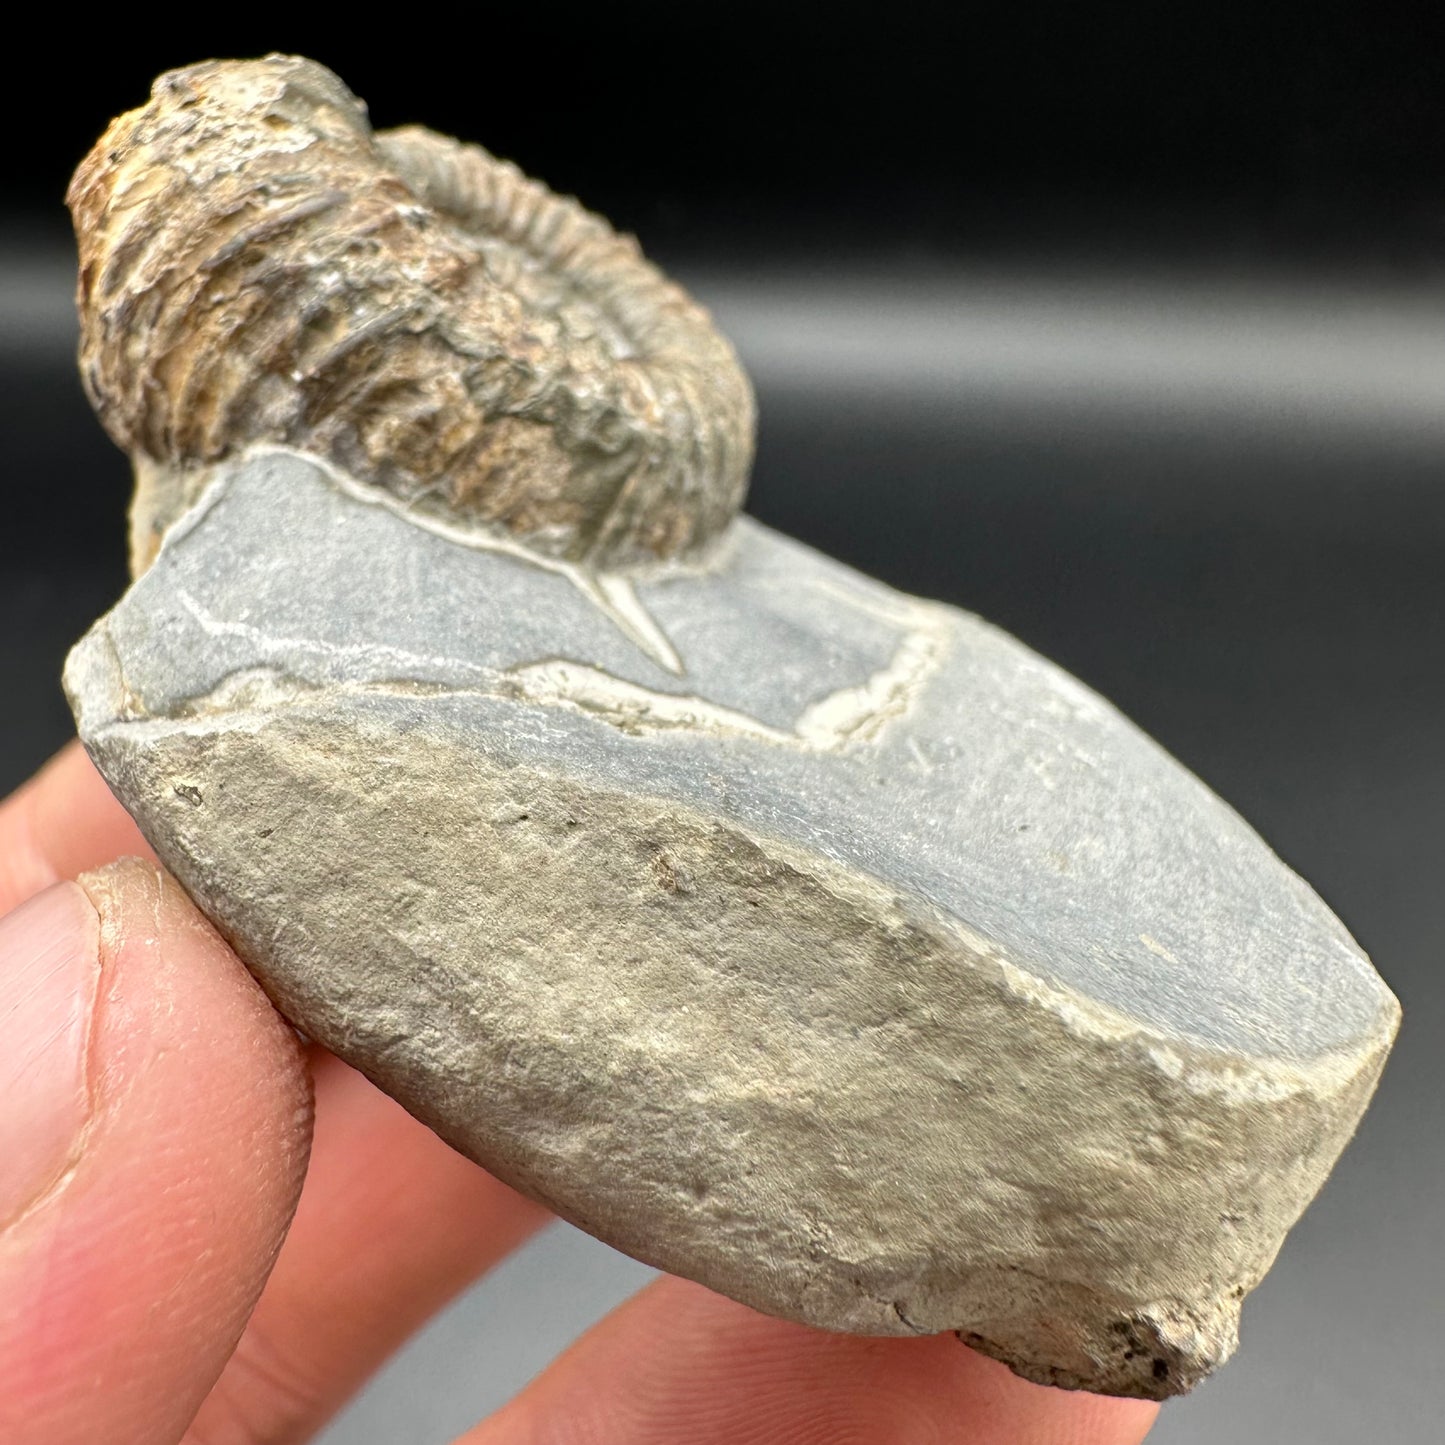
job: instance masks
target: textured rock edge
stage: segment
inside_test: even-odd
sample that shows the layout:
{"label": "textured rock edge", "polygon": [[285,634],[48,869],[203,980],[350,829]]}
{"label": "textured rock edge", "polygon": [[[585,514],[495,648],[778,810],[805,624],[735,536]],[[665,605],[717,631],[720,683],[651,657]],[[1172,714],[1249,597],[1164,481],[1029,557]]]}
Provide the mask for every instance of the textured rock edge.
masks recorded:
{"label": "textured rock edge", "polygon": [[[1233,1352],[1240,1300],[1268,1268],[1286,1231],[1322,1184],[1372,1094],[1399,1017],[1387,993],[1375,1033],[1354,1053],[1297,1065],[1240,1059],[1166,1037],[1039,980],[939,913],[869,878],[666,801],[611,793],[521,766],[495,765],[412,719],[401,733],[329,712],[325,698],[278,713],[123,723],[129,699],[101,630],[78,648],[66,675],[87,747],[160,854],[294,1023],[351,1062],[468,1156],[615,1247],[766,1311],[826,1328],[887,1335],[952,1331],[1033,1381],[1157,1399],[1186,1390]],[[840,972],[884,985],[886,996],[825,999],[838,1019],[871,1015],[872,1053],[843,1037],[811,1039],[817,1078],[772,1077],[775,1143],[753,1141],[756,1171],[791,1186],[752,1198],[722,1116],[758,1103],[707,1097],[711,1039],[671,1018],[669,1097],[684,1099],[663,1131],[639,1109],[648,1092],[620,1098],[595,1059],[548,1058],[551,1082],[506,1083],[514,1039],[479,1016],[478,997],[509,960],[476,959],[478,950],[504,948],[521,975],[586,926],[580,961],[627,960],[621,1000],[676,998],[681,959],[698,989],[730,973],[743,983],[727,997],[727,1036],[770,1048],[779,1022],[760,1001],[783,936],[791,985],[826,990]],[[460,878],[489,879],[483,935],[474,920],[421,942],[430,965],[397,989],[398,924],[376,917],[395,855],[340,871],[314,846],[286,858],[289,912],[279,928],[262,838],[296,825],[296,807],[315,825],[335,817],[376,838],[408,818],[454,823],[406,845],[407,866],[433,890]],[[877,1066],[893,1085],[914,1069],[884,1121],[876,1096],[859,1100],[859,1127],[888,1125],[872,1181],[894,1171],[898,1190],[885,1196],[841,1161],[795,1147],[816,1125],[816,1089]],[[642,1068],[657,1052],[661,1017],[645,1009],[646,1038],[623,1011],[601,1056]],[[577,1156],[602,1149],[631,1163],[578,1184]],[[949,1098],[973,1103],[941,1148],[931,1122]],[[951,1186],[981,1194],[941,1216]],[[562,863],[566,889],[533,886]],[[852,1199],[842,1231],[826,1201]],[[903,1040],[884,1041],[878,1029],[902,1019]],[[1012,1182],[989,1199],[1004,1160]],[[337,724],[354,730],[341,759]],[[1099,1218],[1116,1227],[1091,1241]]]}

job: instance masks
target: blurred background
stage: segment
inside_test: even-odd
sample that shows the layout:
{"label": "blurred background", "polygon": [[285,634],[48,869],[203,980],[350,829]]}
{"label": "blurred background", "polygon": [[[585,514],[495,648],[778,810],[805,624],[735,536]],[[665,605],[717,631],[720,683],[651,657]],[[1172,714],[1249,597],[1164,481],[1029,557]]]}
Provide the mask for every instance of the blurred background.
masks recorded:
{"label": "blurred background", "polygon": [[[1245,814],[1342,915],[1403,1000],[1407,1022],[1361,1135],[1245,1310],[1241,1354],[1221,1375],[1163,1413],[1159,1445],[1437,1441],[1445,1397],[1436,1344],[1445,1321],[1445,985],[1440,833],[1445,800],[1445,87],[1428,5],[1017,4],[991,9],[909,3],[682,6],[649,3],[424,11],[411,22],[158,18],[152,10],[15,55],[64,78],[43,106],[17,119],[0,207],[0,444],[9,481],[0,535],[0,789],[19,783],[71,730],[56,680],[65,650],[122,589],[127,467],[93,422],[73,374],[72,249],[61,198],[71,169],[114,113],[141,103],[157,70],[211,56],[294,50],[327,62],[368,102],[379,126],[419,121],[482,143],[612,217],[713,309],[753,372],[762,410],[753,513],[907,590],[947,599],[1000,623],[1110,697]],[[439,1444],[510,1394],[647,1272],[559,1225],[462,1298],[325,1435],[326,1445]]]}

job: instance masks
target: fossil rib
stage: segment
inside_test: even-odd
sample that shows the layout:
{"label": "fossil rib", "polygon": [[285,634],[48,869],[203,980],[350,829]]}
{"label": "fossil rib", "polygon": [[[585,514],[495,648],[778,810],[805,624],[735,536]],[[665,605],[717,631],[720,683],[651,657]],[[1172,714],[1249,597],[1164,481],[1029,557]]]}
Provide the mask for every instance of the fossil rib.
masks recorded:
{"label": "fossil rib", "polygon": [[258,441],[294,445],[453,523],[508,531],[541,553],[598,568],[618,568],[704,550],[740,507],[751,461],[754,415],[751,388],[731,348],[703,311],[602,220],[479,149],[412,128],[373,137],[361,105],[330,72],[306,60],[272,56],[264,61],[202,64],[160,78],[147,105],[116,120],[78,170],[69,194],[81,247],[82,377],[110,435],[137,459],[140,484],[133,521],[133,565],[144,568],[168,523],[194,500],[211,464]]}

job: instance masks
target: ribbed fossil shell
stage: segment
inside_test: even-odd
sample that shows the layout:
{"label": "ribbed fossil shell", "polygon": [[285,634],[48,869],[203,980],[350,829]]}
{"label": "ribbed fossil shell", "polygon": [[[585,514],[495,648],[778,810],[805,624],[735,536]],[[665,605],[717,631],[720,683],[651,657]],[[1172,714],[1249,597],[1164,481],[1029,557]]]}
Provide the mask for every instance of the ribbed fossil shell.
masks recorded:
{"label": "ribbed fossil shell", "polygon": [[211,464],[256,442],[284,444],[319,456],[413,509],[478,532],[503,532],[545,555],[604,570],[705,550],[741,505],[751,461],[754,414],[751,388],[734,352],[703,309],[647,262],[631,238],[483,151],[416,128],[372,134],[362,105],[329,70],[303,59],[274,56],[258,61],[205,63],[161,76],[147,105],[117,119],[78,169],[69,194],[80,250],[81,369],[88,393],[111,436],[135,458],[139,485],[133,528],[133,562],[143,568],[168,523],[191,503]]}

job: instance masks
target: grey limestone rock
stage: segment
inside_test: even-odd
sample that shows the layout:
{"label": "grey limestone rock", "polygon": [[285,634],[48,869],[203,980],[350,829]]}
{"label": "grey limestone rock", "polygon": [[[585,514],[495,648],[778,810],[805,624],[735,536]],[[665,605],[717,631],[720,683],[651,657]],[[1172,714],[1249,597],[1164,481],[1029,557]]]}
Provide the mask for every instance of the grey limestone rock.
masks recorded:
{"label": "grey limestone rock", "polygon": [[1396,1003],[1335,917],[1232,811],[1094,693],[977,617],[900,595],[742,518],[709,564],[605,589],[571,569],[426,527],[319,462],[275,449],[222,468],[125,598],[75,649],[65,676],[87,748],[160,854],[289,1015],[474,1159],[615,1246],[765,1310],[833,1329],[893,1335],[954,1330],[1035,1380],[1156,1397],[1186,1389],[1232,1351],[1238,1308],[1344,1146],[1373,1088],[1398,1021]]}
{"label": "grey limestone rock", "polygon": [[104,424],[136,463],[132,589],[72,653],[65,679],[86,748],[163,859],[296,1025],[354,1064],[460,1150],[611,1244],[764,1310],[829,1329],[896,1335],[952,1331],[1036,1381],[1155,1398],[1188,1389],[1234,1348],[1239,1305],[1327,1174],[1368,1102],[1398,1022],[1398,1006],[1336,918],[1230,809],[1089,690],[977,617],[896,593],[738,516],[754,438],[752,392],[735,354],[700,308],[598,219],[482,151],[415,129],[377,136],[339,79],[309,61],[275,57],[199,65],[160,78],[147,105],[117,120],[81,166],[69,192],[81,251],[82,376]]}

